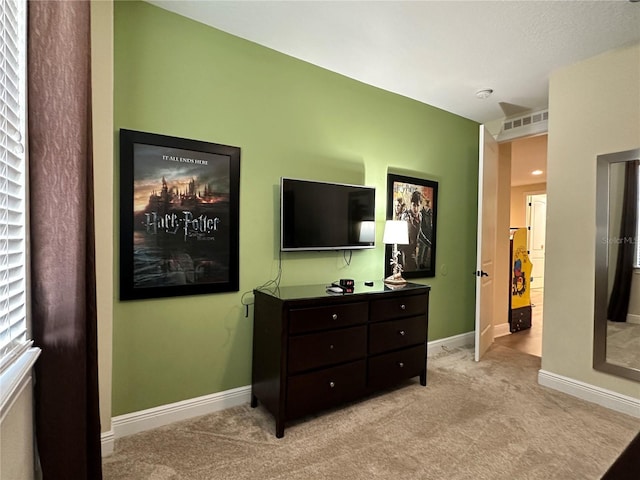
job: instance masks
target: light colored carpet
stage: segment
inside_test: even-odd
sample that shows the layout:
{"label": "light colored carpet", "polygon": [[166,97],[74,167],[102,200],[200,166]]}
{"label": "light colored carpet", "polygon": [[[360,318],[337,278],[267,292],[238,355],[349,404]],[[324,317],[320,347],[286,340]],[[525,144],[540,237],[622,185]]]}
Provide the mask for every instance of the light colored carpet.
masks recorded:
{"label": "light colored carpet", "polygon": [[104,459],[104,480],[223,480],[227,479],[288,480],[443,479],[450,480],[599,479],[640,429],[639,420],[537,385],[539,358],[494,344],[481,363],[474,362],[472,348],[453,349],[428,357],[428,387],[421,387],[417,379],[391,391],[287,425],[284,438],[276,440],[274,420],[261,406],[253,410],[248,404],[117,440],[114,454]]}

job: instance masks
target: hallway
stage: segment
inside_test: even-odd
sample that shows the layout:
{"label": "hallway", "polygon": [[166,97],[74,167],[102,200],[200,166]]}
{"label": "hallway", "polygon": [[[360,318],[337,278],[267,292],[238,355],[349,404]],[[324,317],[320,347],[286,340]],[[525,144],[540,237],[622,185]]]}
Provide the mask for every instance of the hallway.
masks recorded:
{"label": "hallway", "polygon": [[543,321],[542,309],[543,303],[543,288],[531,288],[532,317],[532,328],[495,338],[494,343],[536,356],[541,357]]}

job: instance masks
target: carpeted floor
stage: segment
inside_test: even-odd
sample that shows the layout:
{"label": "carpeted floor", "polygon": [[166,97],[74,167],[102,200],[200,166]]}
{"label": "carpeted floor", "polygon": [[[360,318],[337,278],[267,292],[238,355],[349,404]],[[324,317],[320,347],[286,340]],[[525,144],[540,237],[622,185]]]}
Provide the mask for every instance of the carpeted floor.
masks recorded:
{"label": "carpeted floor", "polygon": [[248,404],[117,440],[114,454],[104,459],[104,480],[249,480],[363,480],[376,479],[501,480],[539,479],[578,480],[599,479],[640,430],[640,419],[618,413],[538,385],[536,380],[541,359],[495,344],[480,363],[474,362],[472,349],[455,349],[430,356],[428,362],[428,387],[421,387],[417,379],[391,391],[287,425],[284,438],[276,440],[273,417],[260,407],[252,409]]}

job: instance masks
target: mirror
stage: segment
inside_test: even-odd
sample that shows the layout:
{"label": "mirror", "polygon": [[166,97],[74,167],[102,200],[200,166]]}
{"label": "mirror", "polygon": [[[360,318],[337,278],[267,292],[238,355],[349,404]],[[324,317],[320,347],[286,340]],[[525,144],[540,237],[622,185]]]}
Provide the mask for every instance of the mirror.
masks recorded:
{"label": "mirror", "polygon": [[597,370],[640,381],[640,270],[638,266],[638,210],[640,149],[626,151],[597,156],[596,197],[596,235],[593,367]]}

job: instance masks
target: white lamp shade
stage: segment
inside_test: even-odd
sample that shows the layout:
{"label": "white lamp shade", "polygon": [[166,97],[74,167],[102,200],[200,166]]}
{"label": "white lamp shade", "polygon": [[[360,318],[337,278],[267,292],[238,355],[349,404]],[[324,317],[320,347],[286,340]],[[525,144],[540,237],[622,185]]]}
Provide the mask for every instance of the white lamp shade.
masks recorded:
{"label": "white lamp shade", "polygon": [[385,227],[383,235],[383,243],[388,244],[409,244],[408,230],[408,226],[406,221],[390,220],[386,220]]}

